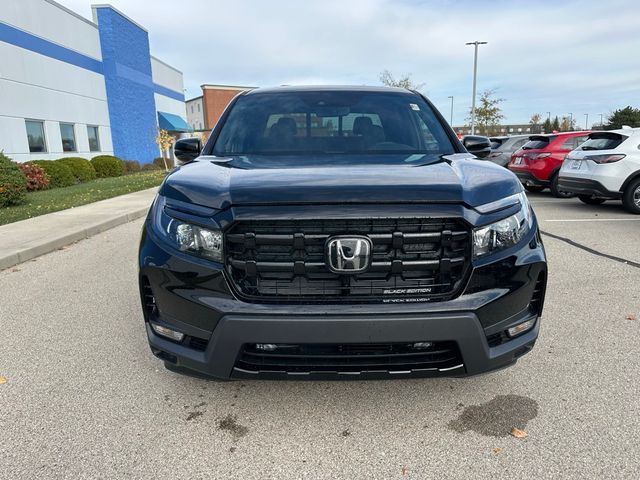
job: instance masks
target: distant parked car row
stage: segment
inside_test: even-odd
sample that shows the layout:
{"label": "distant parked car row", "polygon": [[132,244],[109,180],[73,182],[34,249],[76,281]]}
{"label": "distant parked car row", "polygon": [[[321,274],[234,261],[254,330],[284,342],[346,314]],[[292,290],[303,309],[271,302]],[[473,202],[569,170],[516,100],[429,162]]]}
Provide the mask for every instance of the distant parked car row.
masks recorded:
{"label": "distant parked car row", "polygon": [[555,197],[567,197],[573,195],[560,189],[558,183],[559,172],[565,158],[568,153],[578,147],[587,140],[589,132],[567,132],[558,134],[540,135],[533,135],[529,137],[529,141],[523,145],[521,149],[514,152],[507,167],[516,174],[528,191],[538,192],[548,188]]}
{"label": "distant parked car row", "polygon": [[576,196],[586,204],[600,204],[608,200],[621,200],[628,211],[635,214],[640,214],[640,128],[624,128],[619,130],[591,132],[585,131],[556,133],[543,135],[521,135],[506,137],[490,137],[492,151],[486,159],[508,168],[516,174],[527,191],[538,192],[548,188],[555,197],[569,197]]}

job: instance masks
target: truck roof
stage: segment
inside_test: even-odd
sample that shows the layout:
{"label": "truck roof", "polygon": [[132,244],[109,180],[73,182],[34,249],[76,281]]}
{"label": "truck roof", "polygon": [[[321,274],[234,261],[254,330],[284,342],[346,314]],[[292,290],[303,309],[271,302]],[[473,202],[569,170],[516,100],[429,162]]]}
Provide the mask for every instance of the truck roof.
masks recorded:
{"label": "truck roof", "polygon": [[343,92],[347,91],[362,92],[381,92],[412,93],[414,92],[404,88],[381,86],[373,86],[341,85],[314,85],[294,86],[282,85],[284,86],[258,88],[244,93],[244,95],[253,95],[265,93],[296,92],[322,92],[339,91]]}

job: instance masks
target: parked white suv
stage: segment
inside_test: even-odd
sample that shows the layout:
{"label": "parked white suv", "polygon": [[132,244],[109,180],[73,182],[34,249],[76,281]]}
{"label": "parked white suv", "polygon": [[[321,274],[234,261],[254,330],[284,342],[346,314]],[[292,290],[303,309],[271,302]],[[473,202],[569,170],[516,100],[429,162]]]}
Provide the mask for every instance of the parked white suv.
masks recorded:
{"label": "parked white suv", "polygon": [[559,174],[559,186],[561,190],[576,193],[583,202],[589,204],[600,204],[607,200],[614,199],[621,199],[626,209],[635,214],[640,214],[640,128],[632,128],[626,127],[619,130],[596,132],[590,133],[587,141],[566,156]]}

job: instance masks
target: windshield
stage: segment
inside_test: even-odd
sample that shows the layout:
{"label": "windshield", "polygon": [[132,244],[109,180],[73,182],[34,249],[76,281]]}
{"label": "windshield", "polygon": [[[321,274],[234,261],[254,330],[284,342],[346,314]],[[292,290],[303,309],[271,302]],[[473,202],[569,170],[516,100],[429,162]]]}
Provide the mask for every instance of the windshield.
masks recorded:
{"label": "windshield", "polygon": [[404,154],[397,157],[405,161],[407,156],[416,155],[422,158],[454,153],[454,147],[430,106],[415,94],[405,93],[345,91],[318,91],[314,92],[298,92],[258,93],[241,96],[233,106],[213,147],[213,154],[218,156],[243,155],[299,155],[332,156],[348,154],[367,154],[384,156],[388,159],[390,154]]}

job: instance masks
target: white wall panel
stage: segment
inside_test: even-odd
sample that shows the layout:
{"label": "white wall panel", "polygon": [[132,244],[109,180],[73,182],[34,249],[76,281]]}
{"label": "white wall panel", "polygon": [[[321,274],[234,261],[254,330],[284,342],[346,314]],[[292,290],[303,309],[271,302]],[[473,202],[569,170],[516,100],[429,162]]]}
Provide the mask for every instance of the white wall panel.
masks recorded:
{"label": "white wall panel", "polygon": [[154,95],[156,107],[156,110],[160,112],[173,113],[171,114],[179,115],[181,118],[186,119],[186,112],[185,103],[156,93]]}
{"label": "white wall panel", "polygon": [[0,0],[0,21],[4,22],[28,32],[89,56],[101,60],[101,54],[99,38],[97,28],[93,23],[81,16],[73,13],[53,1],[41,0]]}
{"label": "white wall panel", "polygon": [[152,77],[153,82],[182,94],[184,90],[183,77],[182,73],[159,60],[151,56]]}
{"label": "white wall panel", "polygon": [[20,118],[6,117],[0,115],[0,151],[13,158],[13,155],[17,152],[28,152],[29,150],[26,131],[26,127],[23,119]]}
{"label": "white wall panel", "polygon": [[112,154],[113,152],[113,148],[111,134],[111,130],[109,126],[99,126],[99,136],[100,148],[102,152],[106,152]]}
{"label": "white wall panel", "polygon": [[[0,79],[35,85],[51,89],[99,99],[106,100],[106,89],[103,75],[63,62],[54,59],[4,42],[0,42],[0,58],[2,62],[0,66]],[[0,113],[6,113],[3,104]]]}
{"label": "white wall panel", "polygon": [[57,155],[56,158],[59,158],[63,153],[61,135],[59,122],[49,121],[44,121],[44,127],[48,153]]}
{"label": "white wall panel", "polygon": [[87,127],[86,124],[75,124],[76,147],[79,152],[85,152],[89,153],[89,147]]}
{"label": "white wall panel", "polygon": [[0,79],[0,115],[11,117],[27,118],[99,125],[109,125],[109,119],[106,101],[95,99],[35,86],[22,84]]}

